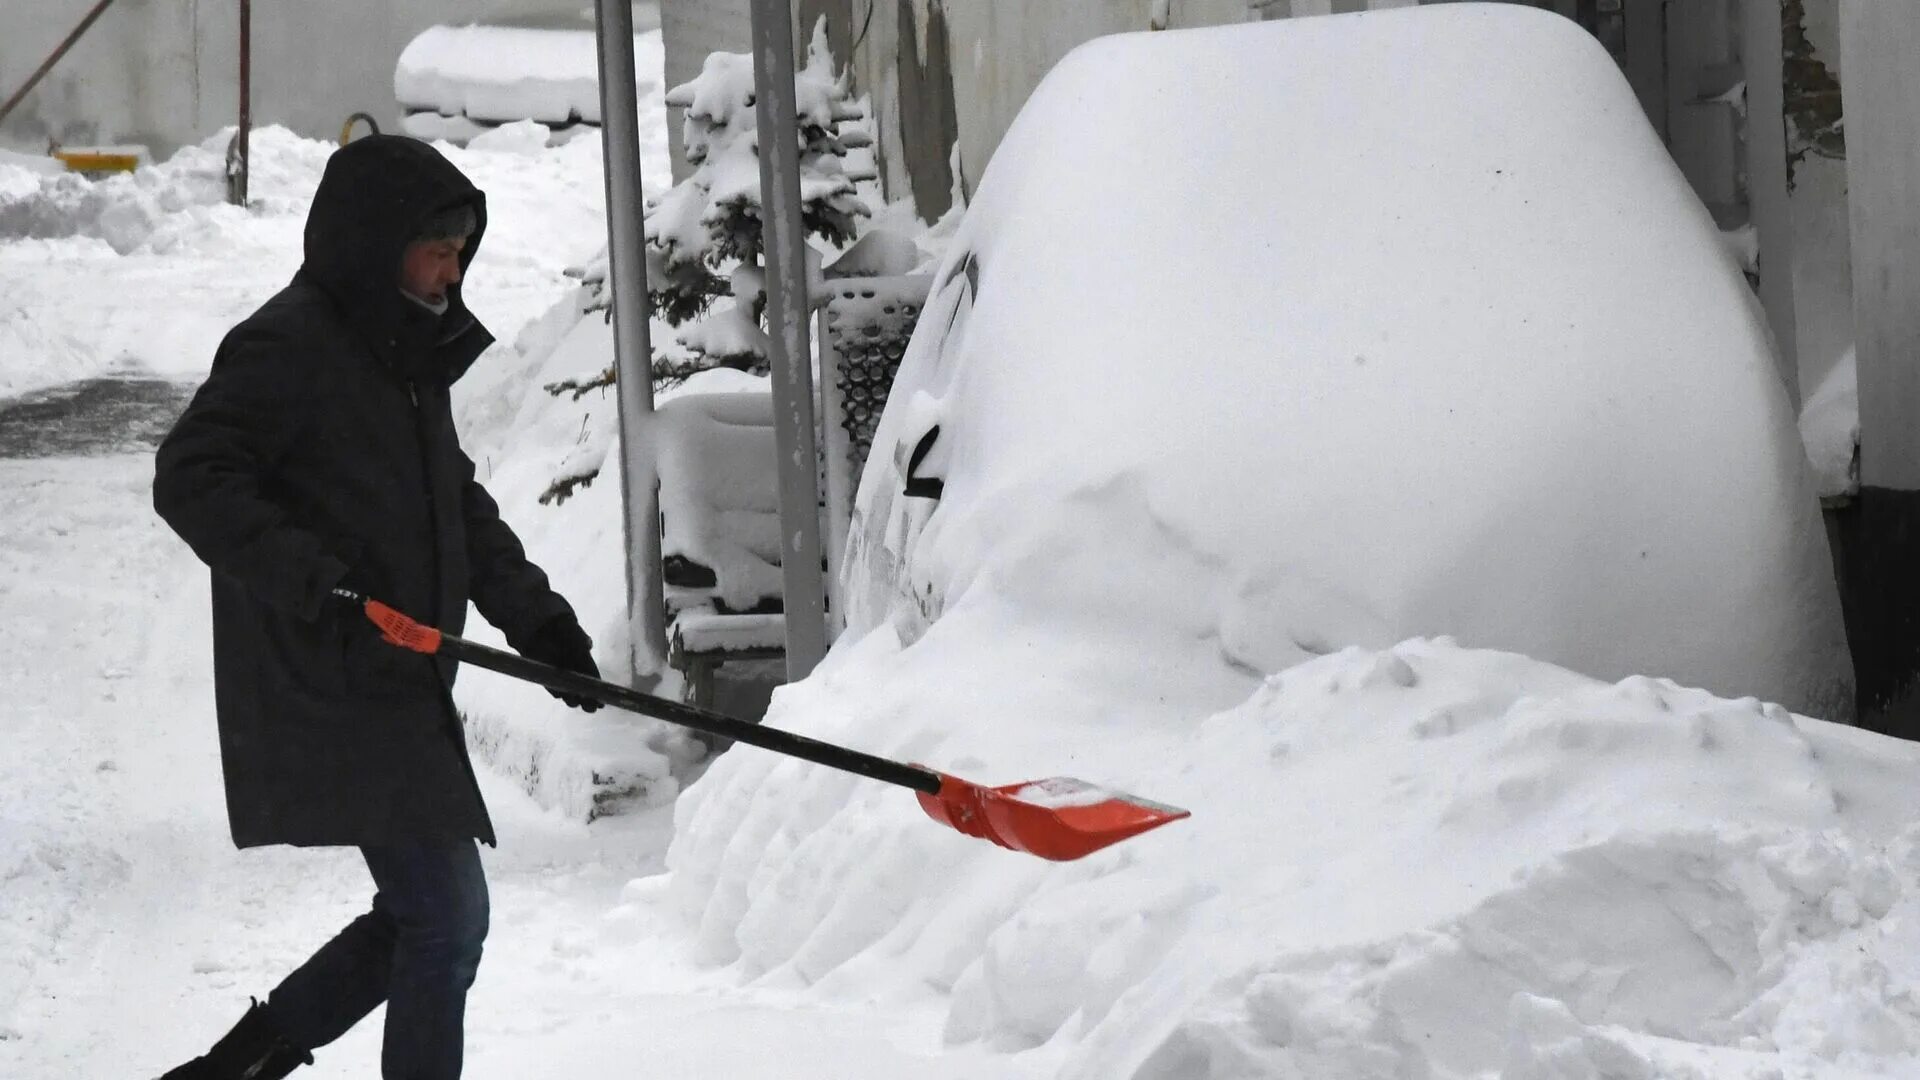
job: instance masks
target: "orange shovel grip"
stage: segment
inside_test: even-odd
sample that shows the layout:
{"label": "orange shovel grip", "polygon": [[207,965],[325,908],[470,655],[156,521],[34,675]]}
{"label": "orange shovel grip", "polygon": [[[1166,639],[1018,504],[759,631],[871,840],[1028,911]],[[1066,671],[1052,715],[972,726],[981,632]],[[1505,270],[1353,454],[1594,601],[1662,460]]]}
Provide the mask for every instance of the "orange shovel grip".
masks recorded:
{"label": "orange shovel grip", "polygon": [[442,643],[442,633],[437,629],[420,623],[378,600],[367,600],[365,606],[365,611],[369,619],[380,629],[385,640],[395,645],[425,654],[438,653]]}

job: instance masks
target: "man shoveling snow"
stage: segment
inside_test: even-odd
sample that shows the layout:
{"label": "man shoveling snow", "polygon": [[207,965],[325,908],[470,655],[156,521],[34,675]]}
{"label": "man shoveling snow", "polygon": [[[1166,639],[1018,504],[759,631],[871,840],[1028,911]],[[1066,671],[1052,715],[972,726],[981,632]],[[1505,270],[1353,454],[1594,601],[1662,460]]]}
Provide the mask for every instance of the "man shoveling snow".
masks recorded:
{"label": "man shoveling snow", "polygon": [[205,1055],[166,1074],[168,1080],[270,1080],[286,1075],[385,1001],[388,1007],[382,1065],[386,1078],[449,1080],[461,1073],[464,1007],[488,925],[487,889],[475,841],[496,842],[449,693],[456,665],[384,646],[356,607],[330,599],[340,585],[455,630],[463,623],[469,599],[525,656],[595,676],[589,636],[502,519],[454,435],[448,389],[494,339],[462,303],[459,283],[486,229],[485,198],[458,169],[426,144],[399,137],[367,137],[333,154],[317,189],[305,230],[305,263],[291,284],[226,336],[208,378],[157,452],[154,507],[213,571],[216,700],[230,824],[236,845],[358,846],[377,886],[372,906],[281,983]]}

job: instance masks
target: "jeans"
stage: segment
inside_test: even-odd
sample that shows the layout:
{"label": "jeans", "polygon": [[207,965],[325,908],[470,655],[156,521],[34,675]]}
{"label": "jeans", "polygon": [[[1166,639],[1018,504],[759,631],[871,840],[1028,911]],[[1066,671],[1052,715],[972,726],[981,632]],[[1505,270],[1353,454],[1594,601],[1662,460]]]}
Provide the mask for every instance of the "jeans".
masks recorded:
{"label": "jeans", "polygon": [[449,842],[399,844],[361,849],[377,889],[370,911],[353,921],[273,990],[266,1007],[274,1028],[298,1047],[310,1050],[333,1042],[384,1001],[387,1005],[382,1056],[383,1080],[457,1080],[463,1063],[463,1019],[467,993],[475,978],[490,917],[487,888],[476,844],[471,839]]}

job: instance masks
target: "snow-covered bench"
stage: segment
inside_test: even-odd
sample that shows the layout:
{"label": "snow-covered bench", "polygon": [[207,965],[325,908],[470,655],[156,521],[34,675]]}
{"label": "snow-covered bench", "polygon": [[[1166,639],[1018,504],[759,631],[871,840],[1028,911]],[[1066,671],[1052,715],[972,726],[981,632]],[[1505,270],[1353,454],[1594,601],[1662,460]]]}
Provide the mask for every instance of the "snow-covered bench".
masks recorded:
{"label": "snow-covered bench", "polygon": [[[705,705],[714,701],[716,671],[724,665],[781,659],[785,643],[773,412],[770,393],[690,393],[662,403],[657,416],[660,452],[663,582],[669,617],[669,664],[686,675],[688,700]],[[829,566],[837,569],[853,494],[894,375],[931,283],[927,276],[835,279],[821,321],[822,492]]]}
{"label": "snow-covered bench", "polygon": [[781,576],[773,414],[770,394],[761,392],[686,394],[662,403],[657,414],[664,593],[669,616],[669,663],[687,675],[689,700],[705,706],[713,703],[715,668],[730,662],[774,659],[783,655],[784,621],[781,612]]}

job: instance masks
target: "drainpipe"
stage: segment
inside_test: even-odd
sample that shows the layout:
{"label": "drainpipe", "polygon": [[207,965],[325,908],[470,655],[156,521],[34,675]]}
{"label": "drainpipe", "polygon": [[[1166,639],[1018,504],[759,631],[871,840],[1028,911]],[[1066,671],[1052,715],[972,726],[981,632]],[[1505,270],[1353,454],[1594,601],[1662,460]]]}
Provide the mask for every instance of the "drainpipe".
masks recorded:
{"label": "drainpipe", "polygon": [[249,151],[251,120],[251,0],[239,0],[239,110],[237,131],[229,152],[228,165],[228,201],[234,205],[244,207],[248,202]]}
{"label": "drainpipe", "polygon": [[766,288],[777,448],[787,677],[790,682],[806,678],[826,651],[825,603],[808,311],[805,232],[801,214],[799,155],[796,134],[795,67],[792,19],[787,0],[753,0],[751,14],[766,270]]}
{"label": "drainpipe", "polygon": [[621,453],[630,667],[637,680],[657,679],[666,672],[666,635],[661,564],[657,463],[650,422],[653,412],[649,326],[650,314],[644,251],[643,212],[632,16],[630,0],[595,0],[606,200]]}

